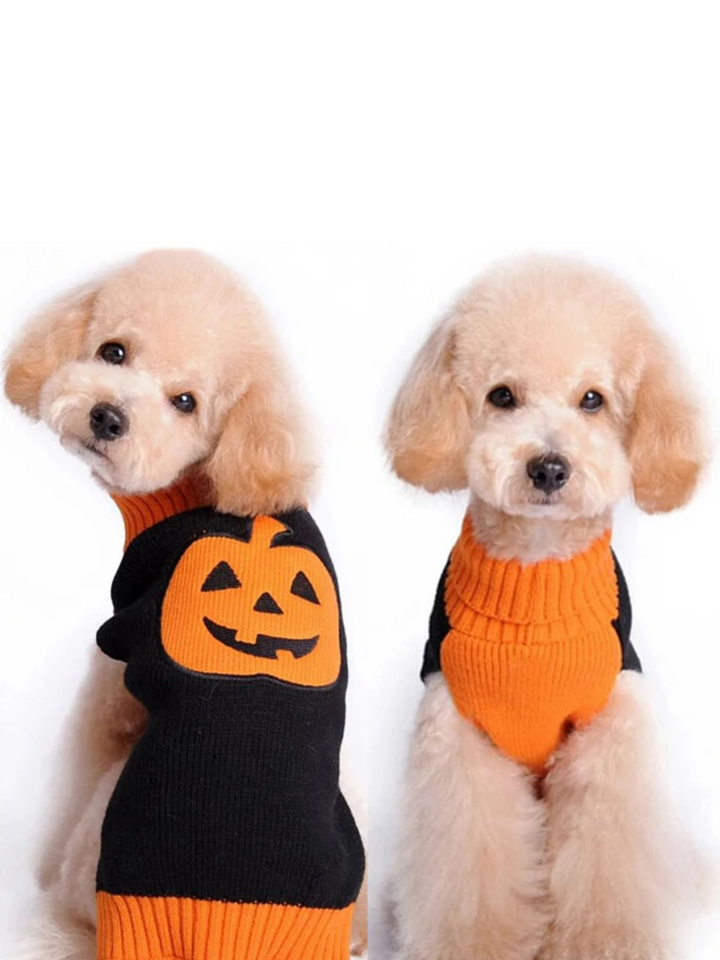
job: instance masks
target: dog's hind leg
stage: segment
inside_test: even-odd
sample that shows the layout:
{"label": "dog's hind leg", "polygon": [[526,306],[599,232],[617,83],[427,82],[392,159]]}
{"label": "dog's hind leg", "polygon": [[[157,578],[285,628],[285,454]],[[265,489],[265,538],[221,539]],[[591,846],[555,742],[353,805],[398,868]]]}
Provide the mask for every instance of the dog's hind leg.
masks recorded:
{"label": "dog's hind leg", "polygon": [[[368,821],[366,796],[356,779],[350,775],[348,761],[343,753],[341,760],[340,787],[352,812],[362,838],[366,851],[368,847]],[[350,957],[363,957],[367,954],[368,931],[368,870],[367,865],[362,885],[355,907],[352,928]]]}
{"label": "dog's hind leg", "polygon": [[94,927],[79,920],[73,920],[65,916],[55,914],[52,899],[48,894],[44,894],[40,906],[40,916],[32,931],[13,947],[12,960],[96,960],[96,939]]}
{"label": "dog's hind leg", "polygon": [[545,837],[543,804],[537,799],[532,780],[524,769],[499,753],[486,736],[457,713],[444,680],[440,675],[431,678],[418,714],[407,773],[398,852],[393,881],[395,932],[398,960],[534,960],[547,929],[543,856]]}
{"label": "dog's hind leg", "polygon": [[49,809],[50,829],[44,841],[41,861],[38,871],[38,880],[42,889],[49,889],[58,880],[71,837],[87,808],[94,805],[93,795],[110,768],[119,761],[124,761],[144,728],[147,717],[145,710],[126,689],[123,678],[126,665],[110,659],[95,647],[91,653],[88,673],[79,692],[70,720],[64,732],[57,750],[57,768],[52,786],[53,799]]}
{"label": "dog's hind leg", "polygon": [[96,872],[100,849],[101,828],[108,802],[126,761],[122,760],[112,765],[101,779],[70,836],[62,853],[57,875],[40,899],[37,916],[32,929],[17,948],[15,960],[94,960],[96,955],[95,934],[96,921],[95,902]]}
{"label": "dog's hind leg", "polygon": [[607,708],[586,727],[574,732],[562,749],[545,782],[549,826],[550,892],[555,914],[550,937],[542,956],[546,960],[660,960],[673,954],[673,928],[678,906],[683,898],[683,867],[692,868],[692,843],[686,841],[662,797],[663,778],[656,757],[654,729],[643,676],[629,671],[620,674]]}

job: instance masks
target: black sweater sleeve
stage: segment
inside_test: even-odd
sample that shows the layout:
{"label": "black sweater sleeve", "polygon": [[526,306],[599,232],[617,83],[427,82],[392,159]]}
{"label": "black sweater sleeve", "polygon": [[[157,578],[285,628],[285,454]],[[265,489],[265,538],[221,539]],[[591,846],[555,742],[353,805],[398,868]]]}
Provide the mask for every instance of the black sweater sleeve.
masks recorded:
{"label": "black sweater sleeve", "polygon": [[133,652],[133,641],[143,629],[143,621],[147,619],[141,608],[142,600],[136,603],[122,610],[116,612],[114,616],[103,624],[97,631],[96,639],[99,647],[106,655],[113,659],[129,663]]}
{"label": "black sweater sleeve", "polygon": [[440,672],[441,668],[440,648],[443,641],[450,631],[450,627],[445,604],[445,588],[450,562],[448,558],[437,588],[434,605],[431,613],[429,625],[429,635],[425,646],[423,663],[421,671],[421,678],[424,682],[430,674]]}
{"label": "black sweater sleeve", "polygon": [[630,670],[638,672],[642,672],[641,662],[630,640],[632,621],[632,608],[627,583],[617,557],[613,550],[613,556],[618,592],[618,616],[612,623],[620,642],[622,654],[622,670]]}

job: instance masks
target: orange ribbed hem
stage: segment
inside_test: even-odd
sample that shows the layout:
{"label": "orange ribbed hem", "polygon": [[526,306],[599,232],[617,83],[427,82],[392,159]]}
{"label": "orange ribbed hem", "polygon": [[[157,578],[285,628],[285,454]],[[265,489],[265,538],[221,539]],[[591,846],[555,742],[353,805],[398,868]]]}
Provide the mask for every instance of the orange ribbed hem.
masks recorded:
{"label": "orange ribbed hem", "polygon": [[149,494],[128,496],[116,494],[112,494],[112,498],[121,511],[125,525],[125,550],[129,546],[130,542],[142,532],[157,523],[174,515],[196,508],[209,505],[211,500],[209,485],[201,476],[190,474],[172,486]]}
{"label": "orange ribbed hem", "polygon": [[338,910],[271,904],[234,903],[176,898],[116,896],[101,891],[97,895],[97,960],[348,960],[354,905]]}

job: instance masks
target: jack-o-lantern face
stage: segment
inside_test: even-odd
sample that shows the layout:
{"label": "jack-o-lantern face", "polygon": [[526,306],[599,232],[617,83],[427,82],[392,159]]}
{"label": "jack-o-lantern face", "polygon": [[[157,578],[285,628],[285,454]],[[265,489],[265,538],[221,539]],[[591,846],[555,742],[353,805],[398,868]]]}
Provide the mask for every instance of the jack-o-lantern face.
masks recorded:
{"label": "jack-o-lantern face", "polygon": [[297,685],[318,687],[330,685],[337,679],[340,669],[339,611],[334,582],[324,564],[311,550],[282,541],[286,526],[269,516],[254,519],[249,543],[228,536],[208,535],[192,543],[175,567],[163,601],[161,621],[161,640],[166,653],[179,665],[199,673],[234,676],[266,676]]}

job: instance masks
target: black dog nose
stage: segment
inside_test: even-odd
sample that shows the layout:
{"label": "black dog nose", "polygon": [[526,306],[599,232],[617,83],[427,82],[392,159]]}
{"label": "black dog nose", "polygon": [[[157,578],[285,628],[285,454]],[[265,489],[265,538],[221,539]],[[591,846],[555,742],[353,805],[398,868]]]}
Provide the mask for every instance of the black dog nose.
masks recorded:
{"label": "black dog nose", "polygon": [[128,418],[119,407],[109,403],[97,403],[90,412],[90,427],[96,439],[103,441],[113,441],[122,437],[128,430]]}
{"label": "black dog nose", "polygon": [[569,462],[559,454],[550,453],[527,462],[527,473],[535,488],[549,494],[563,487],[571,475],[571,468]]}

